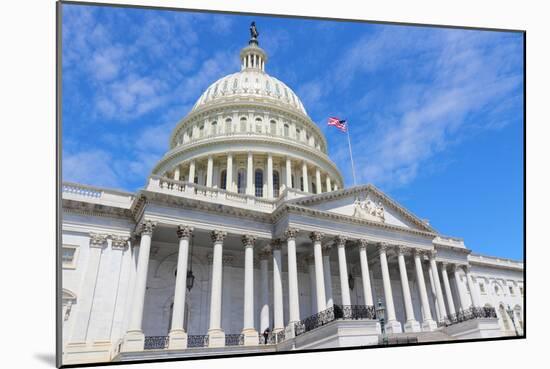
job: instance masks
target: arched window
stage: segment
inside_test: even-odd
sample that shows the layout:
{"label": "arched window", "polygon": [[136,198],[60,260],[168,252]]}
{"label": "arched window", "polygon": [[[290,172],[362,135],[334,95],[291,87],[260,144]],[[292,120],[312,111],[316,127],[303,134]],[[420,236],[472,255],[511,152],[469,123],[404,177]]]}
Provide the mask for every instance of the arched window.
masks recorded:
{"label": "arched window", "polygon": [[238,188],[238,193],[240,194],[244,194],[246,190],[246,173],[245,169],[239,169],[238,174],[237,182]]}
{"label": "arched window", "polygon": [[226,170],[222,170],[220,177],[220,188],[224,190],[228,189],[227,188],[227,174]]}
{"label": "arched window", "polygon": [[211,133],[214,135],[216,135],[218,132],[217,122],[215,121],[211,123]]}
{"label": "arched window", "polygon": [[288,124],[284,124],[284,135],[285,137],[289,137],[289,126]]}
{"label": "arched window", "polygon": [[273,195],[275,198],[279,196],[279,190],[280,184],[279,177],[279,173],[278,171],[274,171],[273,174]]}
{"label": "arched window", "polygon": [[301,140],[301,133],[300,129],[296,128],[296,138],[297,140]]}
{"label": "arched window", "polygon": [[263,197],[263,172],[261,169],[257,169],[255,172],[255,196],[258,197]]}
{"label": "arched window", "polygon": [[190,140],[191,139],[193,138],[193,128],[191,127],[188,132],[188,136]]}
{"label": "arched window", "polygon": [[501,317],[504,327],[505,330],[509,330],[511,329],[509,319],[508,312],[507,314],[505,307],[504,309],[504,305],[501,304],[499,307],[500,319]]}
{"label": "arched window", "polygon": [[232,120],[229,118],[228,117],[225,121],[225,132],[227,133],[231,133],[232,129]]}
{"label": "arched window", "polygon": [[204,125],[201,125],[199,129],[199,137],[203,137],[204,135]]}
{"label": "arched window", "polygon": [[271,120],[270,123],[270,133],[274,135],[276,135],[277,134],[276,129],[277,129],[276,122],[277,121]]}
{"label": "arched window", "polygon": [[255,128],[255,132],[258,133],[262,133],[262,120],[260,118],[256,118]]}
{"label": "arched window", "polygon": [[304,191],[304,182],[303,177],[300,177],[300,190],[303,191]]}
{"label": "arched window", "polygon": [[245,117],[242,117],[240,120],[239,132],[244,133],[242,132],[246,132],[246,129],[247,121]]}

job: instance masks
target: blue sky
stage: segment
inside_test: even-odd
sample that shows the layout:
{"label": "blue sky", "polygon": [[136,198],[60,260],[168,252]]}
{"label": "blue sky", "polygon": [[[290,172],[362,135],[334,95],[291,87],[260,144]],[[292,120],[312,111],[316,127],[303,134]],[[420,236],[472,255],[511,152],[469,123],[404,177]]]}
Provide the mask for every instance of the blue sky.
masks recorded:
{"label": "blue sky", "polygon": [[518,259],[523,257],[523,36],[515,33],[308,20],[253,16],[227,15],[72,5],[64,4],[63,9],[63,130],[62,134],[63,180],[133,191],[143,187],[152,167],[168,148],[168,137],[175,124],[185,116],[201,93],[218,78],[239,70],[238,52],[249,41],[248,25],[256,20],[260,34],[260,44],[270,56],[265,71],[288,84],[302,100],[310,116],[327,136],[329,153],[340,169],[348,186],[353,184],[346,137],[326,124],[326,117],[335,115],[349,120],[358,183],[372,183],[421,218],[429,219],[433,227],[443,234],[464,238],[467,246],[476,252]]}

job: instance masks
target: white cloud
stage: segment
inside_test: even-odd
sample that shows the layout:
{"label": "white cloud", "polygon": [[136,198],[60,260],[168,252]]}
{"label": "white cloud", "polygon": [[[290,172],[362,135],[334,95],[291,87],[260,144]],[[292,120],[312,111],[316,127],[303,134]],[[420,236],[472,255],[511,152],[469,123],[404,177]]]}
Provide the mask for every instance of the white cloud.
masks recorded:
{"label": "white cloud", "polygon": [[103,150],[90,150],[76,153],[64,153],[62,160],[63,180],[85,184],[110,187],[119,188],[121,183],[120,177],[114,168],[112,156],[107,152]]}

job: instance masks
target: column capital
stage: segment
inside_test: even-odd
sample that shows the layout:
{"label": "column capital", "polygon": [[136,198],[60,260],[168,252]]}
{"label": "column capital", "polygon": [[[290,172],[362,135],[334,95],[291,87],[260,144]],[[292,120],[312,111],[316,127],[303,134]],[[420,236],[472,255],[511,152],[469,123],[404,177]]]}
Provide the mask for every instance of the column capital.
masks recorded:
{"label": "column capital", "polygon": [[462,266],[467,274],[471,273],[471,266],[466,264],[464,265],[462,265]]}
{"label": "column capital", "polygon": [[156,227],[157,223],[150,220],[146,220],[139,224],[139,231],[141,235],[149,235],[151,236],[155,227]]}
{"label": "column capital", "polygon": [[346,242],[349,239],[345,236],[341,235],[337,235],[335,238],[335,241],[338,246],[345,246]]}
{"label": "column capital", "polygon": [[125,250],[128,246],[129,237],[116,236],[114,235],[112,236],[111,237],[111,245],[112,249]]}
{"label": "column capital", "polygon": [[446,272],[447,268],[449,265],[449,263],[445,261],[442,261],[441,263],[440,261],[441,269]]}
{"label": "column capital", "polygon": [[332,246],[333,245],[329,242],[327,242],[322,245],[322,249],[323,251],[328,252],[331,250]]}
{"label": "column capital", "polygon": [[215,230],[211,232],[211,238],[214,243],[219,243],[223,242],[227,234],[225,231]]}
{"label": "column capital", "polygon": [[298,234],[299,230],[295,228],[288,228],[285,232],[284,234],[286,239],[287,240],[291,239],[295,239],[297,234]]}
{"label": "column capital", "polygon": [[324,235],[322,232],[311,232],[309,236],[312,242],[321,242]]}
{"label": "column capital", "polygon": [[435,258],[437,254],[437,251],[435,250],[430,250],[428,251],[427,252],[428,257],[429,255],[430,260],[432,259],[436,259]]}
{"label": "column capital", "polygon": [[107,241],[108,235],[104,234],[90,233],[90,247],[100,248],[104,248],[107,244]]}
{"label": "column capital", "polygon": [[271,255],[271,249],[268,247],[263,247],[258,254],[259,259],[262,260],[268,260]]}
{"label": "column capital", "polygon": [[359,239],[357,242],[357,244],[360,250],[365,249],[365,251],[368,246],[369,242],[365,239]]}
{"label": "column capital", "polygon": [[270,245],[271,251],[276,250],[281,250],[282,244],[281,240],[279,239],[273,239],[272,241],[271,239]]}
{"label": "column capital", "polygon": [[400,245],[396,245],[396,250],[398,254],[398,255],[402,255],[410,249],[406,246],[401,244]]}
{"label": "column capital", "polygon": [[386,242],[378,242],[378,248],[380,252],[385,252],[390,248],[390,244]]}
{"label": "column capital", "polygon": [[243,235],[241,238],[243,245],[245,248],[250,247],[254,247],[254,242],[255,244],[256,237],[252,235]]}
{"label": "column capital", "polygon": [[193,228],[189,226],[179,225],[178,225],[176,233],[177,233],[178,239],[188,239],[191,237],[193,230]]}

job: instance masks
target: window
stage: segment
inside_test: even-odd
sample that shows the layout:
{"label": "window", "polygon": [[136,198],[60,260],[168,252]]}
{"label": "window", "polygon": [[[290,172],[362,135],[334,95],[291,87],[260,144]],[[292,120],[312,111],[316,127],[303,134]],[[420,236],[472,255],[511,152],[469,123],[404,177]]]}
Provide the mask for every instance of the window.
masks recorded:
{"label": "window", "polygon": [[277,128],[276,125],[276,121],[272,120],[270,122],[270,133],[274,135],[276,135],[277,134],[276,129]]}
{"label": "window", "polygon": [[225,120],[225,131],[226,133],[230,133],[232,130],[232,120],[229,118]]}
{"label": "window", "polygon": [[294,188],[295,188],[295,179],[294,175],[291,175],[291,187]]}
{"label": "window", "polygon": [[511,286],[509,286],[509,292],[512,296],[514,294],[513,287]]}
{"label": "window", "polygon": [[498,296],[499,292],[499,289],[497,285],[495,285],[494,288],[495,295],[496,293]]}
{"label": "window", "polygon": [[284,124],[284,136],[287,137],[289,136],[289,126],[288,124]]}
{"label": "window", "polygon": [[296,138],[297,140],[301,140],[301,133],[300,129],[297,128],[296,131]]}
{"label": "window", "polygon": [[279,196],[279,190],[280,184],[279,177],[279,173],[278,171],[274,171],[273,174],[273,195],[275,198]]}
{"label": "window", "polygon": [[523,287],[519,287],[520,293],[523,297],[524,292]]}
{"label": "window", "polygon": [[188,135],[189,139],[192,139],[193,135],[193,128],[191,128],[190,130],[189,128]]}
{"label": "window", "polygon": [[311,184],[311,187],[312,193],[317,193],[316,189],[316,185],[313,181]]}
{"label": "window", "polygon": [[238,186],[238,193],[240,194],[244,194],[246,190],[246,173],[244,169],[240,169],[238,172],[237,184]]}
{"label": "window", "polygon": [[256,133],[262,133],[262,120],[260,118],[256,118],[256,122],[255,129]]}
{"label": "window", "polygon": [[217,122],[215,121],[211,123],[211,133],[214,135],[216,135],[218,132]]}
{"label": "window", "polygon": [[240,123],[239,132],[246,132],[246,127],[247,121],[245,117],[243,117],[240,119]]}
{"label": "window", "polygon": [[61,253],[62,261],[62,267],[65,268],[72,268],[74,269],[76,265],[76,261],[77,247],[75,246],[68,246],[64,245],[62,248],[62,255]]}
{"label": "window", "polygon": [[198,176],[195,176],[194,179],[194,181],[192,181],[196,184],[198,184]]}
{"label": "window", "polygon": [[220,188],[224,190],[226,190],[227,182],[227,174],[226,170],[222,170],[220,177]]}
{"label": "window", "polygon": [[201,125],[199,129],[199,137],[204,137],[204,125]]}
{"label": "window", "polygon": [[255,172],[255,196],[258,197],[263,197],[263,172],[261,169],[257,169]]}
{"label": "window", "polygon": [[304,191],[304,182],[303,177],[300,177],[300,190],[303,191]]}
{"label": "window", "polygon": [[485,288],[483,283],[481,283],[479,284],[480,292],[484,294],[485,294]]}

